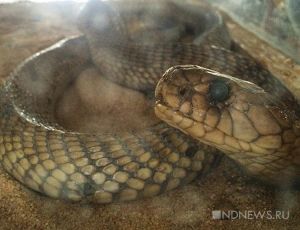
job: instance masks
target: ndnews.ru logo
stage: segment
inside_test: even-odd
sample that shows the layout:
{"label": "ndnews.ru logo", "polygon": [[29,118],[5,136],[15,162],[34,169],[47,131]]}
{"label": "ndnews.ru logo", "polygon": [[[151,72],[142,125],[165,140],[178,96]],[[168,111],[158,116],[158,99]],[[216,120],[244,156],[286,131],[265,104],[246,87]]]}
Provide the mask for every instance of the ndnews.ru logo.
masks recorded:
{"label": "ndnews.ru logo", "polygon": [[231,210],[225,211],[219,210],[215,210],[213,211],[212,212],[212,218],[216,220],[228,220],[247,219],[249,220],[254,219],[270,219],[268,220],[279,219],[285,220],[289,219],[289,211],[278,211],[280,210],[274,211],[269,210],[263,211],[255,211],[251,210],[239,211]]}

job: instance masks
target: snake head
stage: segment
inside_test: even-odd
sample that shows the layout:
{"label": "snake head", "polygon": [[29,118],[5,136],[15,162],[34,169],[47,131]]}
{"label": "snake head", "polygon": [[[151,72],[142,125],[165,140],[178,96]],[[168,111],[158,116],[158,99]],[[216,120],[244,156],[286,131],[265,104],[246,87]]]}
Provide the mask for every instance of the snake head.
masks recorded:
{"label": "snake head", "polygon": [[266,162],[274,160],[276,154],[287,155],[288,152],[300,150],[293,150],[295,144],[288,145],[295,140],[297,135],[293,126],[293,118],[287,111],[284,105],[279,103],[276,98],[266,92],[255,84],[215,72],[215,71],[197,66],[186,65],[172,67],[167,71],[159,82],[156,88],[156,102],[155,111],[157,116],[172,126],[197,139],[201,142],[217,148],[244,164],[248,164],[251,171],[255,172],[266,169],[260,164],[248,159],[260,158],[269,156],[269,160],[264,159]]}

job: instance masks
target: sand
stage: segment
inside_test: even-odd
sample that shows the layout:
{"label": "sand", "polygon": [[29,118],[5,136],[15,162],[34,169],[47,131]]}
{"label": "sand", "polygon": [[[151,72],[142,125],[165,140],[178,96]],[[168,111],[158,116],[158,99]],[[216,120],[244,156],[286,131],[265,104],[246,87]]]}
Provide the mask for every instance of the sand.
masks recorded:
{"label": "sand", "polygon": [[[247,176],[230,160],[224,157],[217,166],[206,175],[186,186],[156,197],[133,202],[107,205],[101,205],[74,203],[51,199],[31,191],[17,182],[4,171],[0,169],[0,229],[296,229],[300,228],[299,218],[300,210],[299,206],[300,194],[299,190],[285,190],[269,187]],[[61,2],[59,3],[23,3],[4,5],[0,5],[0,76],[3,80],[15,67],[23,59],[65,37],[79,34],[74,22],[81,3]],[[80,76],[73,88],[68,90],[61,102],[62,106],[59,111],[62,122],[77,129],[89,130],[93,128],[109,129],[113,122],[107,127],[102,125],[98,118],[102,121],[108,112],[101,109],[100,103],[82,106],[82,101],[87,102],[93,97],[92,91],[98,90],[97,86],[116,87],[102,79],[91,85],[85,79],[94,77],[98,74],[89,69],[94,73]],[[263,63],[287,85],[300,99],[300,67],[296,65],[289,59],[255,38],[252,34],[245,31],[229,20],[228,25],[235,40],[244,48]],[[252,211],[279,210],[289,212],[289,220],[212,220],[212,210],[227,210]],[[139,116],[143,117],[143,124],[156,122],[151,115],[151,111],[144,107],[146,100],[142,95],[136,92],[127,92],[123,99],[123,107],[131,106],[139,111]],[[123,123],[128,115],[107,104],[106,108],[118,115],[118,119]],[[82,92],[81,85],[91,90]],[[112,95],[112,98],[118,98],[120,94]],[[86,121],[92,121],[93,126]]]}

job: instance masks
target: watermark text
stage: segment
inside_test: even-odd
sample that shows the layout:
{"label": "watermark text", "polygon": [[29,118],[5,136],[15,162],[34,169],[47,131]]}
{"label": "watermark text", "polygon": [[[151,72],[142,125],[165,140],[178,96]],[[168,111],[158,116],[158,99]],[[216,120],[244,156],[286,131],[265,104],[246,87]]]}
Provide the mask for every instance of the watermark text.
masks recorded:
{"label": "watermark text", "polygon": [[285,220],[289,219],[290,215],[289,211],[276,210],[276,211],[267,210],[261,211],[247,210],[243,211],[229,210],[225,211],[221,210],[213,210],[212,213],[212,218],[216,220],[235,220],[242,219],[253,220],[258,219],[279,220]]}

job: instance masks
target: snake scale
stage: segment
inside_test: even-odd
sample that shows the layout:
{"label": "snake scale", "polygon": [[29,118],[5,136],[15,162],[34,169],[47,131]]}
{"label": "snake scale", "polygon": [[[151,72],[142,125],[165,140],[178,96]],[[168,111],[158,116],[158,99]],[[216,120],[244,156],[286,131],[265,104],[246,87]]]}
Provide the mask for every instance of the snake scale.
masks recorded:
{"label": "snake scale", "polygon": [[[159,17],[153,4],[126,4],[118,2],[106,3],[99,1],[88,2],[79,19],[79,27],[85,35],[64,40],[34,55],[22,63],[8,78],[0,91],[0,157],[2,165],[9,174],[28,187],[51,197],[76,201],[88,201],[102,203],[133,200],[143,197],[150,197],[175,188],[191,181],[200,173],[207,171],[215,158],[215,148],[220,149],[252,173],[273,183],[282,175],[293,179],[299,175],[299,152],[300,132],[296,122],[298,106],[289,91],[267,71],[249,57],[229,51],[231,41],[221,17],[213,11],[188,8],[171,4],[164,5],[168,10],[163,12],[168,15],[165,21]],[[143,130],[133,132],[92,134],[69,131],[57,124],[55,113],[56,103],[65,88],[71,84],[81,71],[91,65],[96,65],[103,75],[124,86],[153,94],[157,82],[155,111],[158,117],[165,121]],[[133,34],[147,38],[151,33],[128,32],[130,23],[140,17],[148,17],[161,20],[164,32],[157,42],[152,39],[141,42]],[[193,42],[174,42],[181,30],[196,37]],[[152,23],[146,20],[149,26],[155,30],[162,30],[155,27],[157,20]],[[228,75],[222,75],[217,72],[193,65],[200,65]],[[259,87],[243,80],[250,80],[267,91]],[[186,26],[178,26],[177,20]],[[151,11],[142,10],[153,6]],[[240,77],[232,79],[229,75]],[[184,64],[190,66],[175,66]],[[169,69],[161,79],[162,74]],[[261,120],[255,120],[262,115]],[[274,94],[269,96],[268,91]]]}

